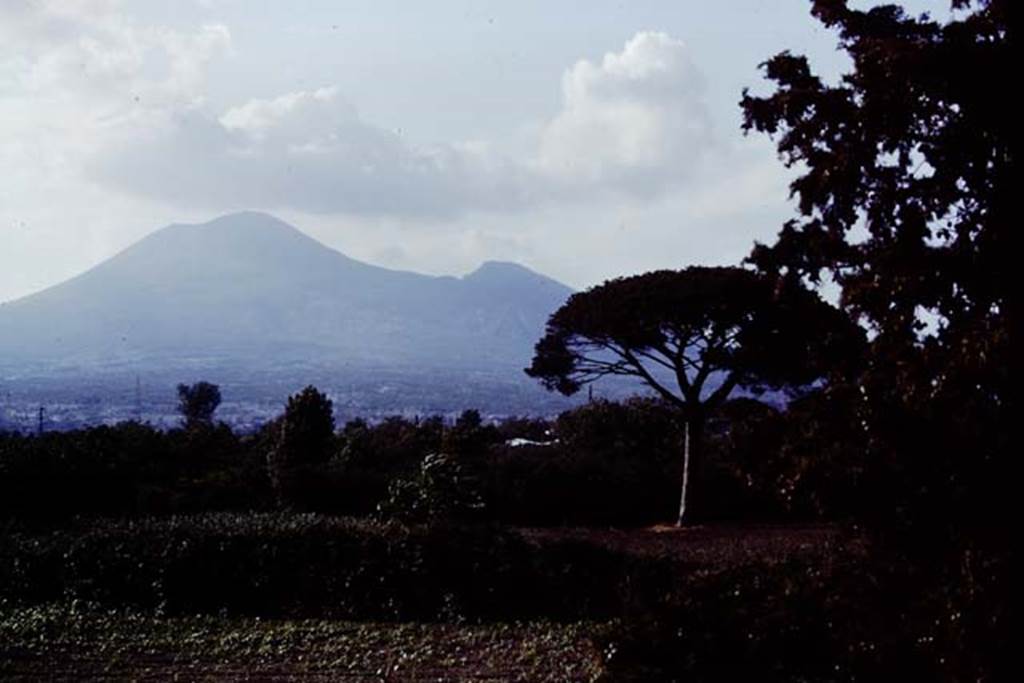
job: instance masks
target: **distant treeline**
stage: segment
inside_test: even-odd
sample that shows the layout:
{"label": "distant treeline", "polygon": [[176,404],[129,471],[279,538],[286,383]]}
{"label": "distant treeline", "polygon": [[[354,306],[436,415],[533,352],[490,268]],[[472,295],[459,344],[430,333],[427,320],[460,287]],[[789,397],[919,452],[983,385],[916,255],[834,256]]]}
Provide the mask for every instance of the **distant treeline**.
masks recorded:
{"label": "distant treeline", "polygon": [[[191,415],[183,397],[183,427],[166,431],[135,422],[39,435],[0,432],[0,514],[23,520],[58,521],[75,516],[136,516],[215,511],[267,511],[278,509],[394,519],[410,522],[443,520],[494,521],[519,525],[636,525],[673,520],[682,465],[681,431],[675,411],[658,400],[638,398],[619,403],[595,401],[548,420],[522,418],[486,425],[475,410],[466,410],[457,420],[389,418],[375,424],[356,419],[335,430],[328,399],[311,387],[293,397],[286,412],[254,434],[239,435],[212,418],[217,402],[211,390],[196,385]],[[702,484],[708,492],[708,516],[717,519],[801,519],[846,517],[857,507],[858,464],[850,461],[857,449],[826,448],[836,441],[833,434],[809,441],[808,430],[836,411],[820,409],[813,393],[781,411],[748,399],[732,400],[713,416],[709,439],[709,464]]]}

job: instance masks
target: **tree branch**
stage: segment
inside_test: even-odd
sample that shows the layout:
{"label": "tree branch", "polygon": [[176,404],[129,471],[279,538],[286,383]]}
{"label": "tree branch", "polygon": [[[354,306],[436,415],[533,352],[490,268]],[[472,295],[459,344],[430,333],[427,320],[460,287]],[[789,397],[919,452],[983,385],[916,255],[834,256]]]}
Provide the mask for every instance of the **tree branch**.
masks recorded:
{"label": "tree branch", "polygon": [[652,388],[661,396],[673,404],[683,408],[687,407],[687,401],[676,395],[657,381],[629,349],[622,349],[621,352],[624,358],[630,362],[632,366],[636,369],[639,376]]}
{"label": "tree branch", "polygon": [[717,406],[724,402],[735,387],[737,386],[738,380],[736,373],[730,373],[722,384],[712,393],[704,404],[712,408]]}

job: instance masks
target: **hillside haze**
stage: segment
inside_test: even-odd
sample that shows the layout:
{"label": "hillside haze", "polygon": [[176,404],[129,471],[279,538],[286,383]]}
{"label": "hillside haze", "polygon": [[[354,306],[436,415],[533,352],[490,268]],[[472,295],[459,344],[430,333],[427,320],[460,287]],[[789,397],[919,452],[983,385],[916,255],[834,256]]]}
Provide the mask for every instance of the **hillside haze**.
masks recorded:
{"label": "hillside haze", "polygon": [[33,295],[0,306],[0,366],[46,366],[87,370],[93,365],[201,363],[251,367],[253,373],[289,362],[381,366],[406,366],[492,370],[499,366],[517,372],[527,362],[548,316],[572,293],[568,287],[514,263],[488,262],[466,277],[435,277],[377,267],[350,258],[319,243],[288,224],[266,214],[249,212],[227,215],[204,224],[167,226],[78,277]]}

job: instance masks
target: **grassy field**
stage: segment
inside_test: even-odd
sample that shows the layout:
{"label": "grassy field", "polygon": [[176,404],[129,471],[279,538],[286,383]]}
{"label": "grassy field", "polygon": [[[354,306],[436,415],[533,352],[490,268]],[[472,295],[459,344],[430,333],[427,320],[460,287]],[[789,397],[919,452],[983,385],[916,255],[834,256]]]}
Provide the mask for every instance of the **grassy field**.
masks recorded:
{"label": "grassy field", "polygon": [[536,623],[474,625],[365,623],[316,620],[263,620],[256,618],[197,617],[164,618],[131,611],[106,611],[75,606],[48,605],[29,608],[0,609],[0,679],[25,681],[101,679],[134,680],[340,680],[358,682],[421,681],[594,681],[602,675],[602,658],[588,636],[597,625]]}

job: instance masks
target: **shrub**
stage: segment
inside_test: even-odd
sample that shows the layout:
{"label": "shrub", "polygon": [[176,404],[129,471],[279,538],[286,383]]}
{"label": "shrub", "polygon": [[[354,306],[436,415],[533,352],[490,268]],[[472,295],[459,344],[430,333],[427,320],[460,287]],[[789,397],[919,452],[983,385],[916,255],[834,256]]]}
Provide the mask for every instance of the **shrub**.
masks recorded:
{"label": "shrub", "polygon": [[[1005,606],[991,601],[1002,595],[993,584],[976,583],[968,587],[943,572],[895,562],[889,557],[867,563],[808,564],[791,561],[770,567],[737,567],[690,577],[665,603],[639,605],[628,617],[605,631],[600,640],[612,681],[711,681],[734,680],[789,681],[925,680],[933,681],[998,680],[998,668],[1008,655],[1005,626],[999,619],[1007,614]],[[1007,580],[1009,567],[979,562],[978,567],[1001,574]]]}
{"label": "shrub", "polygon": [[379,505],[387,498],[391,482],[416,477],[425,455],[441,450],[444,427],[441,417],[432,417],[421,420],[409,420],[399,417],[391,417],[376,425],[370,425],[362,420],[353,420],[346,424],[341,433],[340,440],[342,444],[338,464],[339,470],[337,504],[332,510],[343,514],[372,515],[376,513]]}
{"label": "shrub", "polygon": [[447,520],[466,520],[479,519],[483,516],[485,506],[478,477],[471,474],[470,469],[461,457],[447,454],[431,454],[424,458],[417,476],[413,478],[396,480],[389,486],[387,498],[381,503],[378,509],[380,516],[405,522],[435,522]]}

